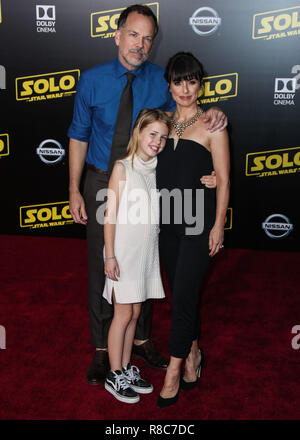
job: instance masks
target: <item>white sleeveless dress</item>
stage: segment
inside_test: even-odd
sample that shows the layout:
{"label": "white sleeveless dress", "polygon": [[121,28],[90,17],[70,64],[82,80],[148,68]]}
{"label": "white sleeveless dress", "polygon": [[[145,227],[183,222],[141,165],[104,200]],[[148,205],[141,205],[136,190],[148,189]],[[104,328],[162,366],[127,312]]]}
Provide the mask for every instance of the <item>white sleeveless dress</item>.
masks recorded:
{"label": "white sleeveless dress", "polygon": [[144,162],[139,156],[135,155],[132,169],[132,159],[128,158],[118,161],[124,165],[126,172],[126,182],[121,197],[116,222],[114,251],[120,270],[118,281],[114,281],[106,277],[103,296],[108,302],[112,304],[112,290],[114,290],[117,303],[133,303],[142,302],[150,298],[164,298],[165,296],[160,273],[158,243],[159,226],[159,194],[156,188],[156,172],[157,158]]}

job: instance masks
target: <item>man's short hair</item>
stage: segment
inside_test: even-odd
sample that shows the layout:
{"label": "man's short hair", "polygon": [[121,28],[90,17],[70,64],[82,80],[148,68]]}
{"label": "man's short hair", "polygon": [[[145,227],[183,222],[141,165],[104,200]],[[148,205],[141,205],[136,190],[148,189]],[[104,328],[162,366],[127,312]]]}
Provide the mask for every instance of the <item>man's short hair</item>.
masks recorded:
{"label": "man's short hair", "polygon": [[155,37],[158,31],[158,24],[157,19],[155,15],[151,9],[148,6],[137,4],[130,6],[124,10],[123,11],[120,16],[118,20],[117,27],[119,31],[125,24],[128,16],[131,12],[136,12],[142,15],[149,17],[153,19],[155,29],[154,30],[154,37]]}

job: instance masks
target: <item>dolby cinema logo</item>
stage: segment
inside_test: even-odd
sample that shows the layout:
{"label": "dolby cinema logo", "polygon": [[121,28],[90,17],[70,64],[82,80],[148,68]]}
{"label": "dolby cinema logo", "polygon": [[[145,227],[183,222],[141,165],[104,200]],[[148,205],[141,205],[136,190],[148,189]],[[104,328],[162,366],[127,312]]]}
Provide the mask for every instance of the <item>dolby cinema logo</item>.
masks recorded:
{"label": "dolby cinema logo", "polygon": [[37,32],[42,33],[54,33],[56,32],[55,28],[56,18],[56,10],[54,5],[36,5],[36,20]]}
{"label": "dolby cinema logo", "polygon": [[218,14],[213,8],[209,7],[202,7],[197,9],[189,19],[189,23],[195,33],[201,36],[207,36],[211,35],[216,32],[221,24],[221,19]]}
{"label": "dolby cinema logo", "polygon": [[296,78],[276,78],[275,80],[274,97],[274,105],[295,105],[294,98],[295,98],[296,86]]}
{"label": "dolby cinema logo", "polygon": [[294,65],[291,70],[291,74],[296,74],[292,77],[279,77],[275,78],[274,93],[274,105],[279,106],[277,105],[281,105],[288,106],[295,105],[295,98],[297,90],[299,90],[300,86],[299,77],[300,79],[300,65]]}
{"label": "dolby cinema logo", "polygon": [[289,219],[285,215],[279,214],[272,214],[266,218],[265,222],[262,223],[262,227],[265,232],[267,236],[273,239],[280,239],[285,238],[292,232],[293,228],[293,224],[291,224]]}
{"label": "dolby cinema logo", "polygon": [[43,162],[48,165],[54,165],[58,163],[62,160],[65,155],[65,151],[62,146],[58,141],[51,139],[47,139],[42,142],[36,150],[37,155],[38,155],[42,162]]}

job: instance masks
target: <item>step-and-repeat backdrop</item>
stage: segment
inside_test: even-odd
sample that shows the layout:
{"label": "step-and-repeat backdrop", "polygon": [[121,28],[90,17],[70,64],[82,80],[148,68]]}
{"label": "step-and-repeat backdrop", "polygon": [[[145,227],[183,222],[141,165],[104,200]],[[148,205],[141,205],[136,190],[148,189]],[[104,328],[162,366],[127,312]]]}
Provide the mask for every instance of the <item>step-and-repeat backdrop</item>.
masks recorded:
{"label": "step-and-repeat backdrop", "polygon": [[[299,250],[299,191],[300,147],[299,143],[300,105],[300,2],[296,0],[187,0],[161,0],[145,3],[151,7],[159,19],[160,28],[150,60],[164,67],[169,57],[178,51],[190,51],[200,59],[206,70],[203,92],[199,99],[205,107],[217,105],[229,116],[232,159],[231,196],[225,227],[227,247],[288,250]],[[1,102],[0,135],[1,233],[10,234],[40,235],[84,238],[85,234],[84,226],[74,224],[69,212],[68,201],[68,139],[66,133],[72,118],[73,102],[80,73],[97,64],[113,59],[117,52],[114,40],[117,20],[121,11],[134,2],[125,0],[0,0],[0,96]]]}

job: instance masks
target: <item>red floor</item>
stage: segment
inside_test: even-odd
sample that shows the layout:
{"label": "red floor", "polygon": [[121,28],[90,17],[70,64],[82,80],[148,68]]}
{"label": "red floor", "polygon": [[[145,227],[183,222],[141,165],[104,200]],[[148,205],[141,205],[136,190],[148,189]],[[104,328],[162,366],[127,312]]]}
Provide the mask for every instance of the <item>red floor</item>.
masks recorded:
{"label": "red floor", "polygon": [[[153,420],[260,419],[300,419],[300,338],[294,340],[295,350],[292,346],[292,328],[300,323],[300,254],[246,250],[225,250],[214,261],[202,298],[201,316],[202,320],[202,333],[200,344],[205,353],[207,362],[197,389],[181,394],[176,406],[160,410],[155,406],[165,373],[152,370],[141,361],[135,362],[154,385],[153,394],[142,396],[139,404],[131,405],[119,403],[100,386],[93,387],[86,384],[84,377],[92,356],[92,349],[89,342],[89,325],[87,309],[86,243],[80,240],[30,237],[0,236],[1,252],[0,326],[6,330],[6,349],[0,349],[0,419],[49,419],[136,420],[149,419]],[[168,333],[170,322],[170,297],[155,303],[152,338],[163,353],[168,355]]]}

